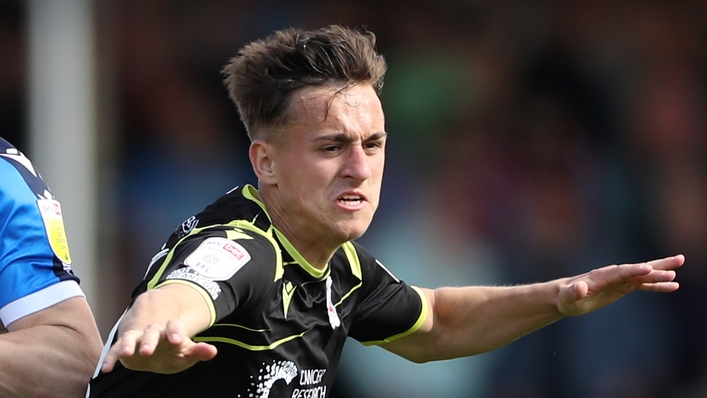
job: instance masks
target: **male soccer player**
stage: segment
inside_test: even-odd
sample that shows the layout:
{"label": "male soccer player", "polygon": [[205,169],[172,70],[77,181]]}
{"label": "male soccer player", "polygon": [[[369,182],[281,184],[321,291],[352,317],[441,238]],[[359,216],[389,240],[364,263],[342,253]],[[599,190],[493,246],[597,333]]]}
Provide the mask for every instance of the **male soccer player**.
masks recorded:
{"label": "male soccer player", "polygon": [[77,397],[83,394],[100,354],[102,342],[92,313],[70,265],[71,258],[65,233],[60,205],[28,158],[4,139],[0,138],[0,397]]}
{"label": "male soccer player", "polygon": [[635,290],[670,292],[678,288],[674,270],[684,263],[681,255],[644,263],[603,267],[578,276],[522,286],[424,289],[402,283],[371,254],[354,241],[367,230],[379,202],[387,137],[379,95],[386,67],[383,57],[375,51],[375,36],[335,25],[314,31],[287,29],[247,45],[224,68],[227,86],[251,138],[249,155],[259,188],[247,185],[233,189],[177,228],[153,260],[142,283],[136,288],[130,307],[117,324],[90,387],[90,397],[326,397],[331,387],[343,345],[349,336],[366,344],[375,344],[418,363],[470,355],[492,350],[565,316],[581,315],[605,306]]}

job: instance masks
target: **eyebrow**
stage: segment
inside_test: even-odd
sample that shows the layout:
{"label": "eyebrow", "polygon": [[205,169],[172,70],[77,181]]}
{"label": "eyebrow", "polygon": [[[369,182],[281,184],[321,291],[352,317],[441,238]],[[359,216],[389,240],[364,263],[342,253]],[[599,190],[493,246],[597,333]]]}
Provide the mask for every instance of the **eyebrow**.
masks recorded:
{"label": "eyebrow", "polygon": [[[336,134],[326,135],[316,137],[312,140],[313,142],[322,141],[332,141],[342,143],[350,143],[355,141],[351,136],[343,133]],[[387,136],[387,132],[378,132],[371,135],[364,140],[366,142],[374,141],[382,139]]]}

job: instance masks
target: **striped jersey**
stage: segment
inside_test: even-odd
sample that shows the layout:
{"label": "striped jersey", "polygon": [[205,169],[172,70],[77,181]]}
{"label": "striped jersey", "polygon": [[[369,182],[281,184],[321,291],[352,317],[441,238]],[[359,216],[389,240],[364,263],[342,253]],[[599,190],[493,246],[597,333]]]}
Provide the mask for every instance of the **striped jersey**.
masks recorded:
{"label": "striped jersey", "polygon": [[[301,398],[326,397],[331,388],[344,344],[349,336],[365,344],[379,344],[410,334],[419,328],[428,313],[422,291],[395,278],[383,265],[356,242],[347,242],[338,249],[323,271],[310,265],[272,224],[264,205],[259,201],[254,187],[247,185],[230,191],[200,213],[186,220],[169,238],[163,249],[153,259],[143,280],[133,293],[133,299],[143,292],[170,283],[188,284],[198,289],[209,304],[212,325],[193,339],[217,345],[218,353],[214,359],[200,363],[180,373],[168,375],[128,370],[119,363],[111,373],[98,372],[91,382],[88,397],[233,397],[252,398],[297,397]],[[116,336],[110,336],[107,344],[114,342]]]}

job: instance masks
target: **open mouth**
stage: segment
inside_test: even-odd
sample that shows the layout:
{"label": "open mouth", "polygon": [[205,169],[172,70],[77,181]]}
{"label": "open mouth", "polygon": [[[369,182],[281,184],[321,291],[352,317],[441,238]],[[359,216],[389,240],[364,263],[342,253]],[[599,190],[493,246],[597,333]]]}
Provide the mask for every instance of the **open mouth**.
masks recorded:
{"label": "open mouth", "polygon": [[361,196],[355,195],[343,195],[337,199],[339,203],[341,203],[347,206],[355,206],[360,204],[363,202],[363,198]]}

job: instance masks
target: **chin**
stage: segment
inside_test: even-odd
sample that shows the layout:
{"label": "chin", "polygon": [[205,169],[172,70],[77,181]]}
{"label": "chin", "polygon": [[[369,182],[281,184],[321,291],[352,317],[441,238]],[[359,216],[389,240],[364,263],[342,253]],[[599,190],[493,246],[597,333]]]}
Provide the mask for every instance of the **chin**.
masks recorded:
{"label": "chin", "polygon": [[341,229],[341,235],[344,241],[348,241],[356,239],[362,236],[367,230],[370,223],[365,224],[367,225],[350,225],[346,227]]}

